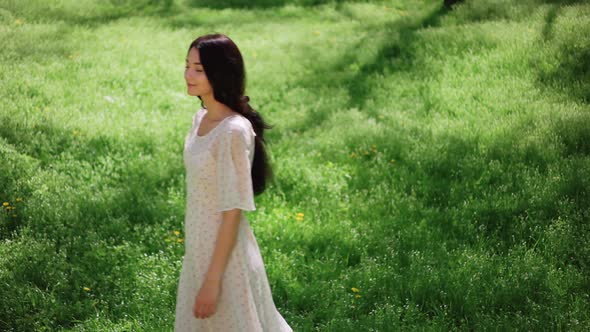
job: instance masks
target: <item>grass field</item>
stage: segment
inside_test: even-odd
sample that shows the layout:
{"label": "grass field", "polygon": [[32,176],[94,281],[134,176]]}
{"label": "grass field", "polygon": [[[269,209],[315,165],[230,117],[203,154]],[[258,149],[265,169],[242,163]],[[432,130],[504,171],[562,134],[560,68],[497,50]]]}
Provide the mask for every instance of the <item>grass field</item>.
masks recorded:
{"label": "grass field", "polygon": [[365,1],[127,0],[76,0],[42,1],[0,0],[0,203],[4,203],[0,215],[0,331],[172,331],[177,284],[184,250],[182,239],[185,203],[183,141],[200,101],[187,95],[183,76],[186,51],[191,41],[201,34],[219,32],[229,35],[243,51],[251,103],[274,128],[265,133],[276,178],[267,191],[256,199],[257,211],[247,214],[260,245],[277,308],[295,331],[497,330],[550,330],[577,331],[590,330],[590,4],[584,1],[520,0],[467,0],[450,11],[442,9],[442,1]]}

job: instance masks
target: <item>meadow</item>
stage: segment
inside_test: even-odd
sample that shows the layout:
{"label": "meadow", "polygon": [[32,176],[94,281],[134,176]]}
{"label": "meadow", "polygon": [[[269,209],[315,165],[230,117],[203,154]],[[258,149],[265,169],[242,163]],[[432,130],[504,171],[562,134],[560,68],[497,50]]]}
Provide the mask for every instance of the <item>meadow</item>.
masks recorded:
{"label": "meadow", "polygon": [[184,63],[189,43],[201,34],[219,32],[229,35],[241,49],[246,65],[250,103],[274,128],[264,133],[275,177],[265,193],[256,197],[257,210],[247,214],[261,249],[276,306],[295,331],[500,330],[590,331],[590,25],[590,5],[586,1],[528,0],[466,0],[449,10],[434,0],[365,1],[279,0],[109,0],[0,0],[0,311],[0,331],[172,331],[177,286],[184,249],[185,172],[182,157],[183,141],[201,101],[185,93]]}

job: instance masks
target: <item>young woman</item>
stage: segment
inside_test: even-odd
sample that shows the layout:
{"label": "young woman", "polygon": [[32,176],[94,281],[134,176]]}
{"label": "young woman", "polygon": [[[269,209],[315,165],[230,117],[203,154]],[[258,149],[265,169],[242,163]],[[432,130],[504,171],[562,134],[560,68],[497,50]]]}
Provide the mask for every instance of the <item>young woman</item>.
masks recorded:
{"label": "young woman", "polygon": [[186,137],[183,157],[186,170],[187,200],[185,222],[185,251],[178,289],[174,332],[214,331],[219,332],[270,332],[293,331],[275,307],[265,269],[258,245],[244,212],[255,210],[254,196],[263,192],[268,178],[273,177],[264,147],[263,130],[271,127],[248,104],[249,99],[245,94],[245,71],[241,53],[233,41],[223,34],[213,34],[199,37],[191,43],[186,60],[185,78],[189,95],[199,97],[202,106],[193,118],[192,128]]}

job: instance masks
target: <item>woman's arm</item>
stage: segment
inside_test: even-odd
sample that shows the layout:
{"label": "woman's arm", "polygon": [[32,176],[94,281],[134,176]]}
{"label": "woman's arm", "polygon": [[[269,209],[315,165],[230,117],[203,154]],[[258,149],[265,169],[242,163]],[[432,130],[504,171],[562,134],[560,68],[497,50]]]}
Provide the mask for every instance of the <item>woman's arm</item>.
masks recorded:
{"label": "woman's arm", "polygon": [[241,215],[241,209],[235,207],[235,209],[224,211],[222,213],[222,222],[219,228],[213,256],[206,276],[206,280],[213,280],[221,282],[221,279],[225,271],[226,266],[236,241]]}
{"label": "woman's arm", "polygon": [[217,162],[217,180],[219,187],[217,210],[222,213],[222,223],[219,228],[213,256],[205,278],[221,280],[236,240],[241,216],[243,210],[255,210],[253,188],[249,156],[249,152],[253,147],[255,133],[239,123],[229,131],[220,144],[220,156]]}

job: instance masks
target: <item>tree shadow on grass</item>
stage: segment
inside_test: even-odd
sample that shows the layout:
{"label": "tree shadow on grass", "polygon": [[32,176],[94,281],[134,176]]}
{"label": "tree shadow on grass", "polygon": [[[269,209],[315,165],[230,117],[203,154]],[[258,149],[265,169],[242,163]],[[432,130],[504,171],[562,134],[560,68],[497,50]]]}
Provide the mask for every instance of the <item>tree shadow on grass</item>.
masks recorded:
{"label": "tree shadow on grass", "polygon": [[543,5],[565,6],[569,5],[584,4],[586,0],[536,0],[514,1],[479,0],[477,1],[468,1],[454,5],[458,12],[456,16],[457,23],[461,24],[503,20],[516,21],[527,18]]}
{"label": "tree shadow on grass", "polygon": [[538,2],[542,4],[544,3],[547,4],[552,4],[564,6],[569,5],[584,4],[588,2],[585,0],[539,0]]}
{"label": "tree shadow on grass", "polygon": [[119,20],[135,16],[146,16],[163,17],[175,15],[178,9],[173,0],[146,0],[137,2],[129,1],[117,6],[110,4],[97,4],[83,8],[72,6],[55,7],[48,2],[38,4],[25,2],[14,2],[0,9],[0,24],[4,24],[8,28],[0,32],[0,38],[5,38],[7,41],[0,52],[0,61],[23,62],[30,60],[42,63],[50,62],[56,59],[61,60],[71,55],[76,43],[70,36],[78,26],[93,28]]}
{"label": "tree shadow on grass", "polygon": [[[417,40],[416,33],[421,29],[438,26],[442,17],[450,11],[441,4],[429,12],[424,17],[396,20],[384,25],[367,25],[365,29],[369,35],[374,34],[376,30],[392,36],[382,42],[375,55],[371,61],[360,64],[355,50],[372,45],[380,42],[375,40],[362,40],[348,50],[342,52],[343,56],[336,61],[329,64],[317,62],[313,70],[317,74],[309,77],[304,77],[299,84],[309,89],[328,94],[334,89],[345,87],[350,100],[348,108],[364,109],[373,93],[374,81],[376,74],[384,74],[389,75],[394,72],[419,70],[418,63],[415,44]],[[301,128],[305,131],[321,126],[324,121],[330,117],[335,110],[316,109],[308,111],[303,123],[296,123],[297,128]],[[315,57],[314,52],[320,57],[321,50],[307,50],[309,57]],[[369,115],[376,115],[376,110],[366,109],[365,112]],[[351,66],[358,66],[357,70],[350,70]]]}
{"label": "tree shadow on grass", "polygon": [[[76,186],[85,185],[77,190],[81,193],[88,193],[90,187],[96,187],[96,196],[92,199],[81,199],[79,209],[86,214],[80,217],[87,221],[95,220],[96,230],[115,242],[130,238],[140,241],[133,227],[140,225],[152,225],[158,223],[168,215],[173,215],[177,211],[160,210],[167,205],[169,185],[180,185],[178,175],[183,173],[181,167],[162,170],[153,166],[158,162],[148,157],[159,154],[156,142],[147,137],[139,135],[130,135],[125,141],[104,135],[89,138],[82,135],[73,135],[71,131],[48,124],[38,124],[28,127],[22,127],[8,118],[0,118],[0,136],[18,155],[38,161],[35,168],[39,171],[57,172],[62,182],[69,178],[72,189],[76,190]],[[19,196],[28,197],[36,190],[25,180],[17,177],[8,179],[4,186],[8,188],[19,188]],[[53,234],[54,224],[62,224],[63,220],[48,220],[42,223],[35,223],[28,226],[35,228],[33,233],[43,236],[49,233]],[[123,220],[126,225],[124,229],[113,229],[100,220],[104,218]],[[144,161],[134,156],[147,156]],[[55,233],[56,240],[63,235]],[[74,229],[76,220],[72,220]],[[83,232],[84,228],[77,231]]]}
{"label": "tree shadow on grass", "polygon": [[546,71],[542,69],[539,73],[538,80],[542,85],[562,92],[566,95],[585,104],[590,104],[590,46],[578,49],[567,47],[559,51],[559,55],[560,62],[556,68]]}
{"label": "tree shadow on grass", "polygon": [[256,1],[248,0],[188,0],[188,5],[192,7],[206,7],[214,9],[224,9],[228,8],[243,9],[265,9],[278,7],[282,7],[286,5],[291,5],[303,7],[308,7],[319,6],[327,4],[335,3],[338,5],[343,3],[364,2],[366,1],[342,0],[254,0]]}
{"label": "tree shadow on grass", "polygon": [[[55,61],[61,61],[72,53],[74,48],[73,43],[67,36],[72,32],[71,26],[53,26],[48,29],[41,29],[32,33],[29,31],[25,31],[17,29],[8,29],[4,32],[0,32],[0,36],[10,41],[5,44],[0,52],[0,61],[7,63],[24,63],[28,61],[39,63],[45,63]],[[4,74],[0,72],[0,77]]]}
{"label": "tree shadow on grass", "polygon": [[[590,104],[590,45],[586,36],[590,35],[589,25],[580,25],[579,30],[563,35],[564,32],[554,32],[554,24],[561,11],[562,6],[554,5],[547,13],[545,19],[545,24],[542,31],[542,41],[540,41],[541,47],[546,48],[549,44],[549,52],[559,63],[555,66],[540,66],[544,59],[539,59],[538,56],[533,56],[531,65],[538,68],[537,81],[543,88],[561,92],[566,96],[585,104]],[[547,52],[542,52],[540,56],[547,56]]]}
{"label": "tree shadow on grass", "polygon": [[[418,39],[416,36],[416,32],[424,28],[439,26],[441,17],[448,13],[449,10],[441,6],[432,11],[424,17],[414,22],[402,21],[398,21],[392,22],[383,27],[383,31],[396,33],[400,36],[396,39],[386,41],[380,48],[372,62],[363,64],[354,76],[350,77],[345,83],[348,88],[348,93],[351,97],[352,107],[363,108],[367,100],[372,94],[370,87],[372,86],[371,81],[376,73],[389,73],[397,71],[403,71],[416,68],[416,52],[415,44]],[[349,65],[345,62],[338,63],[339,70],[343,70]]]}
{"label": "tree shadow on grass", "polygon": [[164,17],[176,14],[182,9],[175,2],[175,0],[143,0],[139,1],[127,0],[122,0],[115,4],[108,2],[98,2],[93,4],[89,4],[85,7],[75,6],[54,6],[47,2],[34,3],[22,2],[15,2],[3,7],[5,13],[15,18],[23,18],[25,22],[46,23],[58,22],[61,21],[71,25],[82,25],[90,27],[95,27],[115,21],[136,16],[145,16]]}
{"label": "tree shadow on grass", "polygon": [[[409,195],[412,188],[417,188],[418,199],[428,208],[444,210],[455,208],[460,212],[465,201],[473,200],[472,215],[461,214],[460,221],[478,216],[477,226],[487,227],[487,234],[496,236],[506,249],[517,243],[502,239],[522,231],[524,235],[531,230],[527,227],[539,226],[543,231],[551,219],[559,216],[559,204],[570,199],[579,204],[577,208],[583,209],[582,199],[588,198],[588,192],[580,189],[569,176],[563,189],[555,192],[555,204],[542,204],[531,210],[530,202],[525,200],[514,202],[510,195],[514,193],[527,197],[534,194],[525,190],[529,170],[537,170],[543,174],[554,160],[550,159],[541,147],[542,143],[520,147],[521,151],[514,152],[514,143],[519,137],[490,148],[501,156],[482,155],[483,162],[472,159],[481,152],[477,150],[478,141],[471,138],[464,138],[459,133],[456,137],[451,135],[442,139],[443,155],[432,153],[421,161],[421,166],[411,172],[421,174],[416,177],[416,183],[406,182],[409,186],[406,190]],[[349,65],[358,62],[354,50],[362,46],[367,41],[362,41],[349,50],[342,52],[344,56],[331,66],[320,62],[313,71],[319,74],[301,81],[301,85],[327,94],[343,85],[351,98],[351,107],[365,108],[372,95],[372,78],[377,74],[387,74],[409,70],[414,74],[421,72],[420,59],[416,57],[416,43],[419,39],[417,34],[420,29],[438,26],[445,13],[444,9],[437,8],[421,19],[413,21],[394,21],[384,27],[373,27],[399,36],[383,43],[373,61],[363,64],[355,74],[348,74]],[[587,103],[590,90],[590,47],[577,47],[569,40],[557,46],[560,65],[552,70],[542,73],[542,81],[550,87],[563,89],[572,96]],[[588,153],[588,144],[584,143],[588,135],[580,129],[576,135],[559,135],[568,139],[564,141],[565,154],[578,157]],[[320,126],[335,110],[320,109],[311,111],[298,127],[309,130]],[[552,27],[560,11],[560,7],[556,6],[549,11],[543,37],[552,38]],[[507,187],[514,192],[499,193],[495,187],[479,197],[479,181],[489,181],[490,187],[499,186]],[[528,243],[532,246],[536,239],[527,234],[522,237],[513,237]],[[458,224],[456,233],[465,236],[465,226]],[[513,225],[516,221],[537,218],[534,223],[529,221],[517,226]],[[312,50],[309,56],[321,59],[319,51]],[[494,170],[491,166],[497,164],[503,171]],[[372,110],[366,107],[362,113],[371,114]],[[449,213],[442,213],[441,220],[449,217]],[[517,136],[522,132],[516,128],[512,132]],[[481,172],[489,172],[488,178],[483,178]],[[570,120],[572,125],[584,117]],[[464,194],[452,198],[452,192]],[[365,138],[373,142],[376,136]],[[535,178],[539,183],[543,183],[542,178]],[[590,35],[589,31],[578,36]],[[529,129],[523,122],[524,128]]]}
{"label": "tree shadow on grass", "polygon": [[542,30],[542,35],[545,40],[548,40],[552,38],[551,34],[556,17],[558,16],[561,9],[561,7],[559,6],[553,6],[547,13],[546,17],[545,18],[545,23]]}
{"label": "tree shadow on grass", "polygon": [[[124,140],[102,135],[92,137],[73,135],[71,131],[49,123],[24,126],[8,117],[0,116],[0,157],[8,156],[9,165],[0,165],[0,171],[15,169],[8,175],[0,175],[0,196],[21,197],[25,200],[18,209],[19,223],[7,231],[0,226],[0,240],[20,236],[24,229],[32,244],[42,243],[46,254],[56,259],[49,264],[40,264],[22,255],[14,255],[8,259],[19,268],[14,271],[21,280],[8,279],[12,284],[31,284],[42,290],[53,289],[61,290],[54,297],[65,311],[71,312],[71,317],[82,320],[89,319],[87,313],[99,309],[118,319],[129,313],[125,308],[114,310],[135,293],[134,265],[141,253],[150,254],[161,251],[164,246],[162,229],[175,227],[170,216],[181,216],[181,209],[170,204],[169,187],[181,187],[182,162],[176,167],[159,168],[162,158],[158,158],[157,143],[145,136],[133,135]],[[92,286],[93,291],[102,292],[100,308],[85,310],[79,307],[79,290],[57,285],[78,285],[82,282]],[[41,311],[51,323],[62,328],[73,323],[69,318],[64,320],[52,311]],[[34,329],[31,321],[18,321],[26,329]],[[10,301],[15,305],[23,304],[16,298],[11,296]],[[41,299],[36,309],[49,303]],[[140,154],[146,156],[144,160],[134,157]],[[30,312],[35,319],[39,312]],[[170,255],[180,256],[180,252],[176,251]],[[9,316],[8,323],[17,321]],[[61,279],[56,285],[56,275]]]}
{"label": "tree shadow on grass", "polygon": [[[343,56],[335,62],[327,64],[318,60],[313,69],[316,75],[303,77],[299,82],[300,85],[323,94],[331,94],[333,90],[346,87],[350,108],[362,109],[368,115],[376,116],[377,111],[367,107],[375,86],[375,79],[379,74],[390,75],[396,72],[411,71],[413,75],[424,75],[425,78],[433,74],[421,69],[422,58],[417,57],[417,34],[421,29],[440,26],[442,18],[451,11],[443,6],[432,9],[427,15],[420,18],[401,19],[390,22],[383,26],[367,24],[365,30],[374,35],[374,31],[381,31],[392,36],[380,45],[376,55],[370,62],[360,64],[355,51],[370,43],[380,42],[373,40],[363,40],[347,50],[342,52]],[[590,95],[590,52],[589,48],[577,49],[566,48],[561,50],[561,65],[553,71],[542,73],[540,79],[544,84],[556,87],[565,86],[571,95],[587,103]],[[319,108],[306,113],[307,117],[301,122],[293,125],[305,131],[321,126],[336,110]],[[541,33],[548,38],[552,37],[551,27],[564,4],[577,4],[581,1],[544,1],[551,4],[557,3],[548,13],[547,22]],[[430,93],[427,87],[423,87],[422,91],[425,109],[431,107]],[[321,50],[307,49],[308,57],[321,59]],[[500,17],[511,18],[509,8],[504,8]],[[530,10],[523,10],[524,15],[530,15]],[[351,66],[357,65],[357,70],[350,70]],[[488,18],[497,17],[489,13]],[[486,19],[482,13],[481,20]]]}
{"label": "tree shadow on grass", "polygon": [[163,18],[160,23],[172,29],[183,29],[200,28],[204,27],[208,29],[214,29],[219,26],[230,25],[236,25],[243,26],[249,24],[260,24],[260,22],[264,22],[268,23],[275,22],[285,23],[289,20],[296,19],[300,19],[299,12],[283,12],[269,8],[240,8],[235,12],[225,12],[219,15],[215,15],[215,12],[207,12],[207,15],[203,15],[203,11],[193,8],[189,10],[165,17],[158,17]]}

